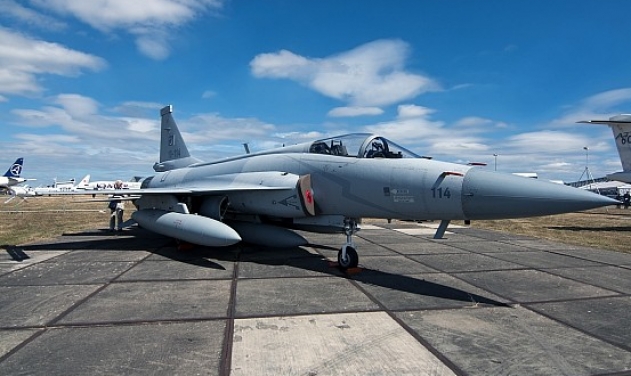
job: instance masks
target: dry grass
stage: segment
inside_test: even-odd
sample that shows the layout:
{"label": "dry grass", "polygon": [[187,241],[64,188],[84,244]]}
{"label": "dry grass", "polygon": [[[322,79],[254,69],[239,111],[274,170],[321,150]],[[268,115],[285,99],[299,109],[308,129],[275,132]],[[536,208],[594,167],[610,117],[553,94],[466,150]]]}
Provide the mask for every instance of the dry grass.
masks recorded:
{"label": "dry grass", "polygon": [[475,228],[490,229],[557,241],[568,244],[579,245],[631,253],[631,210],[620,209],[613,207],[597,209],[584,212],[529,218],[506,220],[480,221],[473,221],[471,226]]}
{"label": "dry grass", "polygon": [[[17,245],[60,236],[64,233],[103,228],[107,228],[109,219],[109,211],[105,202],[86,202],[91,196],[33,197],[25,201],[16,199],[7,204],[0,204],[0,248],[4,245]],[[569,244],[583,245],[624,252],[631,252],[631,210],[613,208],[599,209],[578,213],[510,220],[484,221],[472,221],[472,228],[489,229],[553,240]],[[125,213],[125,219],[129,218],[133,205],[129,204]]]}
{"label": "dry grass", "polygon": [[[0,247],[23,244],[46,239],[58,237],[64,233],[90,229],[107,228],[109,221],[109,211],[105,202],[85,202],[91,199],[90,196],[61,196],[59,197],[45,197],[29,198],[24,201],[19,198],[14,199],[8,203],[0,205]],[[0,196],[0,202],[4,202],[7,196]],[[129,213],[125,212],[125,218],[129,218]]]}

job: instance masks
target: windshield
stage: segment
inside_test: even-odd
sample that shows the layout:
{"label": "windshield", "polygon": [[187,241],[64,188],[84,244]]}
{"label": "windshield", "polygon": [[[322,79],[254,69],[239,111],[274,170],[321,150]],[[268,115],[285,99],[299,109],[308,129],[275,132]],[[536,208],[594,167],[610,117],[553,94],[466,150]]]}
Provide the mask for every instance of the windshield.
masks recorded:
{"label": "windshield", "polygon": [[358,133],[354,134],[349,134],[341,136],[318,140],[312,143],[309,148],[310,153],[335,155],[362,158],[419,158],[418,155],[410,151],[383,137],[377,136],[373,134],[363,133]]}

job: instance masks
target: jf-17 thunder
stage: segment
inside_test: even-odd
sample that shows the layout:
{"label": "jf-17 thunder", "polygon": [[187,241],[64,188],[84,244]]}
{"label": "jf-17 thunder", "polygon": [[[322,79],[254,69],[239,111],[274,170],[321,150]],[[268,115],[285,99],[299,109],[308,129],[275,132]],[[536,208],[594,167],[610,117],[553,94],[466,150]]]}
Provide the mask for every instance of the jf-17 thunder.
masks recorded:
{"label": "jf-17 thunder", "polygon": [[575,188],[486,170],[481,168],[423,158],[379,135],[365,133],[351,134],[203,163],[191,155],[172,116],[172,105],[161,109],[161,132],[160,161],[153,166],[156,174],[143,180],[140,189],[100,192],[108,194],[130,195],[137,209],[131,218],[145,229],[190,243],[213,247],[230,246],[241,241],[273,247],[292,247],[308,244],[307,240],[291,230],[346,233],[346,241],[337,254],[341,270],[358,266],[358,254],[352,237],[358,231],[361,218],[375,218],[409,220],[441,220],[435,238],[441,238],[451,220],[485,220],[547,215],[577,211],[615,204],[619,201]]}

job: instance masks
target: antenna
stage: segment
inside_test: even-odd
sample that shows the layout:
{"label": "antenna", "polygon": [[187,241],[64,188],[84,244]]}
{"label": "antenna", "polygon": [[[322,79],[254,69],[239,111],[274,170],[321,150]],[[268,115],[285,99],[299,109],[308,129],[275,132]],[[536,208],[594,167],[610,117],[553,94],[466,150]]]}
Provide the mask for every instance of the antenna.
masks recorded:
{"label": "antenna", "polygon": [[[578,181],[581,182],[584,176],[589,185],[587,189],[591,191],[592,185],[596,183],[591,172],[589,168],[589,149],[586,145],[582,148],[585,150],[586,160],[585,168]],[[600,193],[598,187],[596,187],[596,191],[599,195]]]}

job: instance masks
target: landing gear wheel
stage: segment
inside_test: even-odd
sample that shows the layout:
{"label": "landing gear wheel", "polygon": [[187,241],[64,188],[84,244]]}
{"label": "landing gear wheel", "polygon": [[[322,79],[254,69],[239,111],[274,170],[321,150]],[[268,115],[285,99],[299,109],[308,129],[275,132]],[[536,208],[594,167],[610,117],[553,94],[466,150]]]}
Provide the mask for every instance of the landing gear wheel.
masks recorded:
{"label": "landing gear wheel", "polygon": [[[356,268],[358,265],[358,255],[357,251],[353,247],[345,245],[338,253],[338,262],[340,269],[344,270],[352,268]],[[344,257],[344,247],[346,251]]]}

